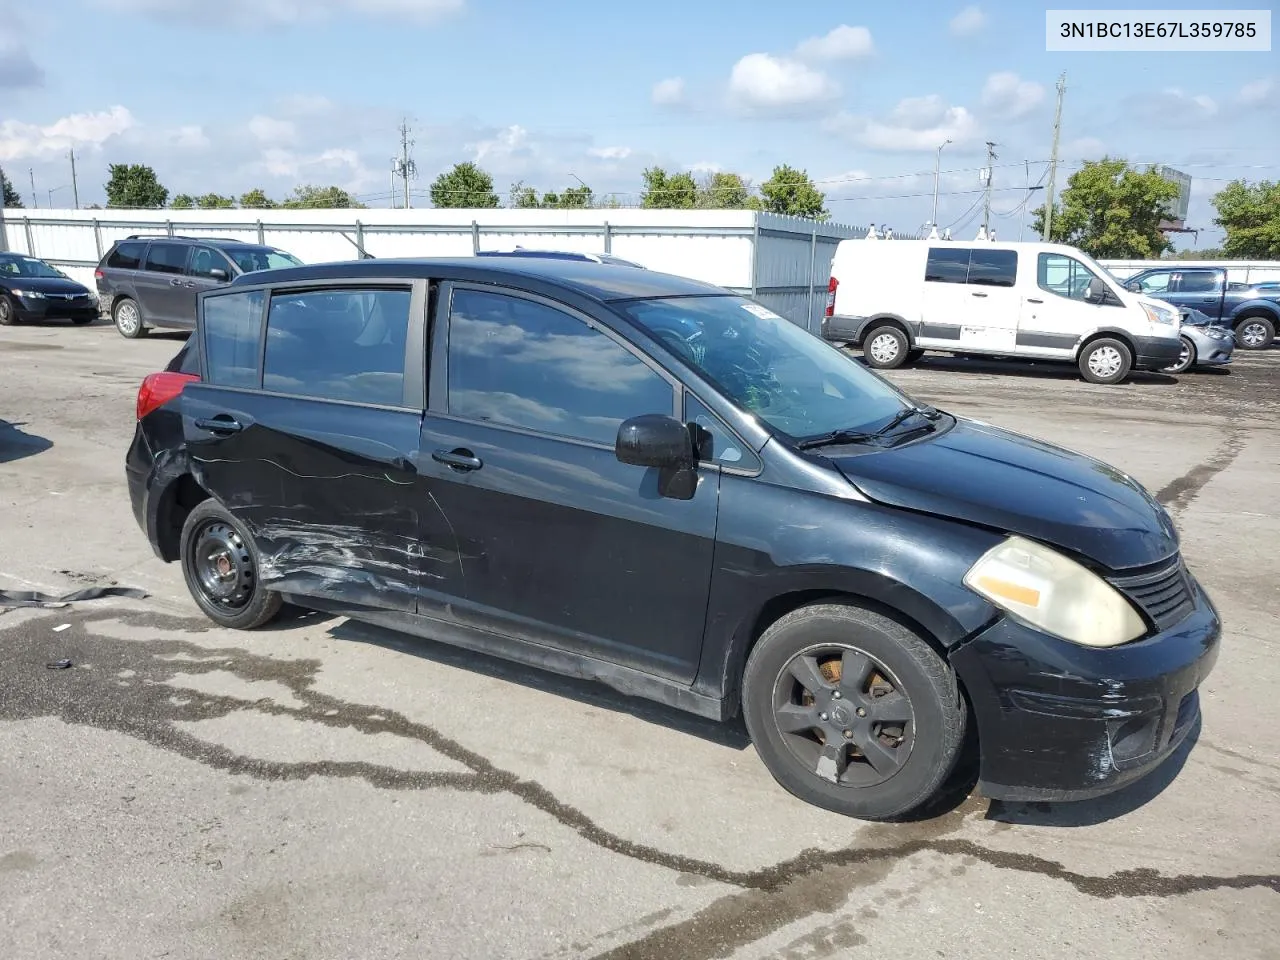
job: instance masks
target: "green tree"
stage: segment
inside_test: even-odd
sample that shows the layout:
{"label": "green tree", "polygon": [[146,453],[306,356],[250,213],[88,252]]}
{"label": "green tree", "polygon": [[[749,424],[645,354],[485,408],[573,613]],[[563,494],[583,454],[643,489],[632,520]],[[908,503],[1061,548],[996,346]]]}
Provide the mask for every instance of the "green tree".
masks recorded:
{"label": "green tree", "polygon": [[[1156,259],[1172,247],[1172,243],[1160,230],[1167,204],[1178,197],[1179,185],[1164,178],[1155,169],[1137,170],[1124,160],[1105,157],[1098,161],[1087,162],[1069,178],[1059,206],[1055,203],[1050,241],[1070,244],[1097,258],[1126,259]],[[1034,212],[1033,227],[1043,238],[1045,210],[1042,206]]]}
{"label": "green tree", "polygon": [[336,186],[321,187],[310,185],[302,185],[295,188],[292,196],[282,203],[282,207],[290,209],[324,209],[347,208],[363,208],[364,204],[359,203],[346,191]]}
{"label": "green tree", "polygon": [[1192,248],[1164,254],[1161,259],[1181,261],[1192,260],[1212,260],[1227,259],[1226,253],[1220,248],[1210,248],[1198,249]]}
{"label": "green tree", "polygon": [[468,161],[456,164],[451,170],[441,173],[431,185],[430,194],[433,205],[438,208],[495,208],[499,206],[499,198],[494,189],[492,177],[475,163]]}
{"label": "green tree", "polygon": [[22,208],[24,205],[20,195],[4,172],[0,169],[0,206],[11,208]]}
{"label": "green tree", "polygon": [[816,187],[806,172],[784,164],[775,167],[771,177],[760,186],[761,200],[760,209],[773,213],[824,221],[829,218],[829,213],[825,208],[825,194]]}
{"label": "green tree", "polygon": [[192,196],[184,193],[175,196],[170,205],[172,209],[193,209],[196,205],[196,199]]}
{"label": "green tree", "polygon": [[569,209],[574,208],[590,208],[593,204],[593,195],[591,190],[588,186],[569,187],[558,194],[554,192],[548,192],[544,194],[540,206],[547,208]]}
{"label": "green tree", "polygon": [[240,195],[239,203],[242,208],[251,209],[270,209],[274,208],[278,205],[267,196],[261,188],[254,188]]}
{"label": "green tree", "polygon": [[512,208],[521,209],[537,208],[540,203],[535,189],[526,185],[520,180],[511,185],[508,195],[508,206]]}
{"label": "green tree", "polygon": [[651,209],[690,209],[696,207],[698,200],[698,186],[691,174],[686,172],[669,174],[662,168],[654,166],[644,170],[642,175],[645,186],[641,199],[641,207]]}
{"label": "green tree", "polygon": [[1214,221],[1226,231],[1223,249],[1228,257],[1246,259],[1280,259],[1280,182],[1265,181],[1250,185],[1240,179],[1229,184],[1210,200],[1218,213]]}
{"label": "green tree", "polygon": [[747,208],[752,197],[749,183],[740,174],[729,172],[716,172],[705,177],[698,187],[697,206],[708,209],[742,209]]}
{"label": "green tree", "polygon": [[158,180],[154,169],[144,164],[109,164],[109,180],[105,187],[109,207],[140,208],[163,208],[167,203],[169,192]]}
{"label": "green tree", "polygon": [[236,205],[234,198],[220,195],[215,193],[208,193],[201,196],[197,199],[198,206],[203,209],[221,209],[232,208]]}

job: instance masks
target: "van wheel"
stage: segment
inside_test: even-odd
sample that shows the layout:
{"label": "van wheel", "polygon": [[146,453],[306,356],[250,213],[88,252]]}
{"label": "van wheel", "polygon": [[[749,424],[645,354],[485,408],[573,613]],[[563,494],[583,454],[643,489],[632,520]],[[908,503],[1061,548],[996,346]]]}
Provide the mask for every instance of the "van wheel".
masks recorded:
{"label": "van wheel", "polygon": [[891,325],[885,325],[874,328],[866,335],[863,342],[864,357],[870,366],[881,369],[890,369],[899,367],[906,361],[909,350],[909,343],[905,333],[898,327]]}
{"label": "van wheel", "polygon": [[1275,327],[1267,317],[1253,316],[1240,321],[1235,331],[1235,338],[1238,346],[1243,349],[1250,350],[1257,350],[1264,349],[1270,346],[1275,337],[1276,332]]}
{"label": "van wheel", "polygon": [[748,732],[764,764],[780,785],[802,800],[845,815],[868,820],[898,819],[937,797],[960,756],[967,715],[954,673],[930,645],[909,629],[881,615],[850,604],[818,604],[791,612],[767,629],[751,652],[743,677],[743,711]]}
{"label": "van wheel", "polygon": [[209,499],[198,504],[187,517],[181,533],[180,547],[181,564],[185,581],[193,598],[204,613],[221,626],[246,630],[264,625],[277,615],[282,605],[280,594],[263,587],[259,575],[259,557],[251,536],[235,518],[216,501]]}
{"label": "van wheel", "polygon": [[113,303],[111,312],[114,323],[119,333],[124,337],[130,339],[136,339],[146,335],[147,329],[141,317],[140,310],[136,302],[128,297],[121,297]]}
{"label": "van wheel", "polygon": [[1196,360],[1196,353],[1195,346],[1189,338],[1181,337],[1182,351],[1177,361],[1172,365],[1166,368],[1161,372],[1172,374],[1182,374],[1192,367]]}
{"label": "van wheel", "polygon": [[1081,374],[1087,382],[1102,384],[1114,384],[1122,382],[1129,374],[1132,364],[1132,353],[1126,344],[1115,338],[1101,338],[1088,344],[1080,353],[1078,364]]}

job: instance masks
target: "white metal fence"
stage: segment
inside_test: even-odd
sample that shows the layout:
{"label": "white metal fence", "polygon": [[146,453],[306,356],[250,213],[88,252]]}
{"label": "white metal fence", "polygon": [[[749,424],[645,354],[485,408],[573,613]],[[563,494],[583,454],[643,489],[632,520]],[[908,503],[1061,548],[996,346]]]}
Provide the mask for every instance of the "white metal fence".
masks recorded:
{"label": "white metal fence", "polygon": [[1167,269],[1215,268],[1227,270],[1228,280],[1246,283],[1280,281],[1280,261],[1208,260],[1155,260],[1149,261],[1127,260],[1099,260],[1098,262],[1119,279],[1123,280],[1143,270],[1155,267]]}

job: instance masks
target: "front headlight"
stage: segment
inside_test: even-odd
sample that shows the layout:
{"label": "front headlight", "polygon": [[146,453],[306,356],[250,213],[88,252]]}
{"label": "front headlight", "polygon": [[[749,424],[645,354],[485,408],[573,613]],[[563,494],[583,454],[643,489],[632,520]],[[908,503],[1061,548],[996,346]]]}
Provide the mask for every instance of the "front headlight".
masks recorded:
{"label": "front headlight", "polygon": [[1141,304],[1150,321],[1155,324],[1166,324],[1171,325],[1179,322],[1179,315],[1177,311],[1147,304]]}
{"label": "front headlight", "polygon": [[985,553],[964,576],[965,585],[1013,616],[1039,629],[1071,642],[1092,647],[1112,647],[1134,640],[1146,633],[1146,625],[1132,605],[1116,590],[1088,569],[1042,544],[1017,536],[1012,536]]}
{"label": "front headlight", "polygon": [[25,299],[42,299],[46,296],[42,291],[15,289],[13,291],[16,295]]}

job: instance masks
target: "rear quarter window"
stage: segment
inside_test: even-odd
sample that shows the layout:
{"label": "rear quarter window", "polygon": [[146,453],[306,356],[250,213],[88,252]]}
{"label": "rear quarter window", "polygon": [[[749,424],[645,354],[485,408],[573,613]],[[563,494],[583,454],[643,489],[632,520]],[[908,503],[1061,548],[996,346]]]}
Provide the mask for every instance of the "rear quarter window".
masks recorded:
{"label": "rear quarter window", "polygon": [[1011,287],[1015,285],[1017,269],[1017,255],[1016,251],[994,249],[990,250],[976,249],[971,252],[968,274],[968,283],[989,286]]}
{"label": "rear quarter window", "polygon": [[140,242],[124,242],[117,245],[107,258],[106,267],[121,269],[138,269],[147,244]]}
{"label": "rear quarter window", "polygon": [[260,382],[259,355],[265,293],[261,290],[205,296],[202,311],[202,330],[206,380],[214,385],[248,388],[257,388]]}

